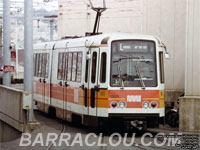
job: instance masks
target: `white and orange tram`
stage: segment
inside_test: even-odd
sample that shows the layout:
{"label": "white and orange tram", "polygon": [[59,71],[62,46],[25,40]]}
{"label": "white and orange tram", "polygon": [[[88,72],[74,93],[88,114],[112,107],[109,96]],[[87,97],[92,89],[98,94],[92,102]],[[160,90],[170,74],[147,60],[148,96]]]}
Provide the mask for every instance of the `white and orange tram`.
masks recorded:
{"label": "white and orange tram", "polygon": [[39,110],[50,114],[68,121],[78,121],[83,124],[88,125],[97,125],[100,120],[108,120],[114,118],[119,119],[129,124],[134,126],[142,122],[147,122],[147,125],[152,123],[155,125],[159,118],[164,117],[165,112],[164,105],[164,72],[163,55],[165,51],[163,43],[157,38],[153,36],[121,33],[105,34],[86,37],[49,42],[42,43],[34,45],[34,99]]}

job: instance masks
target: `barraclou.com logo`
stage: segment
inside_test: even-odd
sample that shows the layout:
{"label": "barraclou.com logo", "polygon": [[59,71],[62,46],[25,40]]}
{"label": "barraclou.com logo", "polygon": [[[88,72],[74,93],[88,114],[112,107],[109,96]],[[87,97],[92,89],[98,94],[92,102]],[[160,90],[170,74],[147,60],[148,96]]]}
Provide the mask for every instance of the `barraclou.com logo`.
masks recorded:
{"label": "barraclou.com logo", "polygon": [[[94,133],[90,133],[85,135],[83,135],[80,133],[73,134],[73,135],[69,133],[62,133],[59,135],[56,133],[49,133],[45,136],[44,137],[42,133],[38,133],[34,138],[30,133],[23,133],[20,140],[19,146],[48,146],[51,144],[54,146],[77,146],[75,145],[82,146],[108,146],[108,144],[114,147],[118,146],[121,144],[125,146],[130,146],[134,145],[136,136],[135,132],[131,135],[133,136],[128,136],[128,133],[124,133],[123,137],[122,135],[118,133],[114,133],[109,136],[107,142],[101,142],[105,140],[104,137],[103,132],[98,135]],[[171,133],[167,135],[163,133],[159,133],[155,136],[154,136],[150,133],[145,133],[140,137],[140,141],[139,143],[143,146],[147,147],[153,145],[157,147],[168,146],[173,146],[178,147],[182,149],[198,149],[199,147],[199,136],[197,135],[189,135],[177,134]],[[147,138],[153,138],[153,140],[144,140]]]}

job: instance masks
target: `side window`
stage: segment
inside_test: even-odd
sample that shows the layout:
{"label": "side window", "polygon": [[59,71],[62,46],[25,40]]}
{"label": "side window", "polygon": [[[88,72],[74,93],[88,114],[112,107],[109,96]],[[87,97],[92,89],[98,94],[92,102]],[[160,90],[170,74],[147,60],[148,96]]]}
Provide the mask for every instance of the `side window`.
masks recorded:
{"label": "side window", "polygon": [[160,66],[160,82],[163,83],[164,83],[164,65],[163,56],[163,52],[159,52],[159,56]]}
{"label": "side window", "polygon": [[76,80],[77,82],[81,82],[81,78],[82,66],[82,52],[79,52],[78,55],[77,68],[77,79]]}
{"label": "side window", "polygon": [[96,72],[97,58],[97,52],[94,52],[92,58],[92,69],[91,82],[94,83],[95,83],[96,79]]}
{"label": "side window", "polygon": [[72,65],[72,53],[69,53],[68,56],[68,65],[67,76],[67,80],[70,81],[71,81],[71,77]]}
{"label": "side window", "polygon": [[43,55],[42,68],[42,77],[47,78],[48,76],[48,54],[47,53],[43,53],[45,54],[41,54]]}
{"label": "side window", "polygon": [[35,76],[38,77],[39,77],[39,64],[40,58],[40,54],[36,54],[36,72]]}
{"label": "side window", "polygon": [[65,67],[64,71],[65,73],[64,80],[67,80],[67,76],[68,66],[68,53],[65,53],[65,65],[64,69]]}
{"label": "side window", "polygon": [[106,81],[106,70],[107,60],[107,56],[105,52],[103,52],[101,56],[101,64],[100,77],[100,81],[101,83],[105,83]]}
{"label": "side window", "polygon": [[76,81],[77,65],[77,53],[73,53],[73,58],[72,71],[72,81]]}
{"label": "side window", "polygon": [[36,66],[37,58],[37,54],[34,54],[33,57],[33,63],[34,67],[33,65],[34,69],[34,76],[36,76]]}
{"label": "side window", "polygon": [[66,62],[65,55],[67,53],[62,53],[62,66],[61,71],[62,69],[62,76],[61,78],[63,81],[66,73],[65,72],[65,60]]}
{"label": "side window", "polygon": [[86,63],[85,76],[85,83],[87,83],[88,79],[88,70],[89,60],[87,58]]}
{"label": "side window", "polygon": [[41,62],[42,69],[42,73],[41,77],[44,77],[46,67],[45,64],[46,60],[45,62],[46,56],[47,55],[42,53],[41,56],[42,54],[42,64]]}
{"label": "side window", "polygon": [[60,80],[62,79],[62,67],[63,57],[62,53],[59,53],[58,58],[58,66],[57,79]]}
{"label": "side window", "polygon": [[40,53],[38,54],[34,54],[34,76],[37,77],[43,77],[48,78],[49,64],[49,54],[47,53]]}
{"label": "side window", "polygon": [[45,78],[48,78],[49,70],[49,54],[46,54],[46,67],[45,74]]}
{"label": "side window", "polygon": [[39,58],[38,67],[38,77],[42,77],[42,66],[43,58],[43,54],[39,54]]}

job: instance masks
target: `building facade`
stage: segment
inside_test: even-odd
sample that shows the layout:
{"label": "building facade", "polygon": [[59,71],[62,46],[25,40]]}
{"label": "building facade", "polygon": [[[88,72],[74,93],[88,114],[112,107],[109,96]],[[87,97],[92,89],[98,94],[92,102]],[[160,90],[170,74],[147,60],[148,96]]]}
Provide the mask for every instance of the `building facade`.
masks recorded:
{"label": "building facade", "polygon": [[[100,25],[100,32],[108,33],[111,32],[127,32],[136,33],[149,34],[157,36],[163,40],[167,47],[171,55],[171,59],[169,61],[165,61],[166,87],[167,90],[184,90],[184,58],[185,43],[186,21],[186,0],[169,0],[165,1],[161,0],[106,0],[106,5],[108,9],[102,14]],[[92,32],[96,13],[92,10],[89,4],[88,0],[79,1],[65,0],[59,0],[58,27],[58,34],[59,38],[66,36],[83,35],[87,32]],[[102,0],[93,0],[92,2],[98,7],[102,6]]]}
{"label": "building facade", "polygon": [[[198,11],[196,7],[200,5],[200,1],[190,0],[166,0],[168,1],[160,0],[106,0],[106,4],[107,10],[102,14],[100,24],[100,32],[106,33],[115,32],[124,32],[155,35],[160,38],[166,45],[172,59],[165,61],[165,70],[166,90],[167,100],[172,101],[176,100],[185,89],[187,85],[191,86],[187,80],[193,74],[193,80],[198,79],[197,73],[193,72],[195,70],[194,66],[188,68],[189,63],[198,64],[200,63],[196,58],[194,63],[191,59],[188,63],[188,48],[193,49],[198,46],[198,44],[194,45],[192,44],[199,39],[199,34],[195,32],[196,28],[199,24],[198,20],[193,20],[200,15],[190,10]],[[73,0],[59,0],[58,13],[58,37],[60,38],[66,36],[84,36],[87,31],[92,33],[96,14],[91,8],[88,0],[79,1],[79,0],[71,1]],[[94,7],[101,7],[103,3],[102,0],[92,0]],[[193,91],[200,94],[199,85],[199,82],[193,87]],[[186,69],[191,71],[186,73]],[[185,83],[188,83],[186,86]]]}

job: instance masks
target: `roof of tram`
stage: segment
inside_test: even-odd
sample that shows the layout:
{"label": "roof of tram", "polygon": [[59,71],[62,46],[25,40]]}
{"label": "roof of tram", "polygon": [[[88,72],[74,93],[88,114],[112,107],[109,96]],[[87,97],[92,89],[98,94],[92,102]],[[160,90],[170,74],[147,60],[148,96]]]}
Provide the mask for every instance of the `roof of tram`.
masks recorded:
{"label": "roof of tram", "polygon": [[36,50],[41,49],[39,50],[56,49],[64,49],[74,47],[99,47],[105,45],[114,40],[136,39],[137,40],[151,40],[156,41],[159,39],[154,36],[150,35],[139,34],[127,33],[106,33],[104,34],[96,35],[84,37],[64,39],[61,40],[48,42],[38,43],[34,45],[34,49]]}

